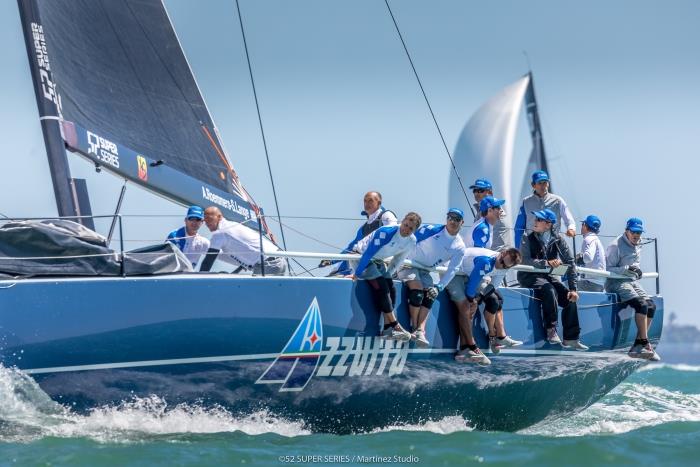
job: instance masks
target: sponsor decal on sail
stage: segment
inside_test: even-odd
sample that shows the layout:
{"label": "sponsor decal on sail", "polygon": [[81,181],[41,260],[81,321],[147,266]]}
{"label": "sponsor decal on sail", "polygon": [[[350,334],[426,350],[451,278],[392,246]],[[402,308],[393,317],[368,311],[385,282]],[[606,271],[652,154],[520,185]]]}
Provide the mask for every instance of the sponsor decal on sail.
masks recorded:
{"label": "sponsor decal on sail", "polygon": [[88,130],[87,133],[87,138],[89,147],[88,154],[94,154],[99,161],[117,168],[120,166],[119,159],[118,148],[116,144]]}
{"label": "sponsor decal on sail", "polygon": [[48,54],[45,37],[42,25],[32,22],[31,27],[34,47],[38,65],[42,91],[44,98],[54,103],[58,111],[59,117],[61,116],[61,100],[56,88],[56,84],[53,78]]}
{"label": "sponsor decal on sail", "polygon": [[137,155],[138,176],[140,180],[147,181],[148,179],[148,164],[145,158],[141,155]]}
{"label": "sponsor decal on sail", "polygon": [[211,191],[208,187],[202,186],[202,197],[206,200],[218,205],[219,206],[236,213],[247,219],[253,217],[250,209],[240,205],[233,199],[227,199]]}

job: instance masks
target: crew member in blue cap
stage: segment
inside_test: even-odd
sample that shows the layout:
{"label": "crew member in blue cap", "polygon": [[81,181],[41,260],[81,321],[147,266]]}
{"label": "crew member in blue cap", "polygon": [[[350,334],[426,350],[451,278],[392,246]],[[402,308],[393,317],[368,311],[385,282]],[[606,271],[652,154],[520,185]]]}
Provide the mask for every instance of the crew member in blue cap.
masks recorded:
{"label": "crew member in blue cap", "polygon": [[637,328],[637,333],[635,341],[628,353],[631,357],[647,359],[657,361],[661,359],[651,345],[648,339],[648,330],[651,325],[656,309],[655,303],[645,291],[639,282],[642,277],[642,272],[640,268],[641,256],[641,235],[644,231],[643,222],[640,218],[631,218],[627,221],[624,233],[616,238],[608,247],[606,252],[607,270],[626,277],[625,279],[610,278],[606,281],[605,291],[618,294],[620,303],[632,307],[635,311],[635,321]]}
{"label": "crew member in blue cap", "polygon": [[526,232],[532,230],[535,222],[535,218],[532,214],[532,212],[548,209],[552,211],[556,216],[556,220],[553,226],[554,232],[559,232],[562,224],[564,225],[567,236],[574,237],[576,233],[576,222],[567,205],[563,198],[549,192],[550,179],[548,173],[542,170],[533,172],[531,185],[533,189],[533,193],[529,196],[523,199],[515,225],[515,243],[516,247],[520,246],[522,235]]}
{"label": "crew member in blue cap", "polygon": [[[563,346],[583,351],[589,348],[579,341],[580,330],[576,303],[578,299],[575,262],[566,241],[554,228],[557,215],[549,209],[532,212],[535,221],[532,231],[523,235],[520,249],[522,256],[522,264],[529,265],[542,270],[537,272],[518,271],[518,280],[522,287],[533,289],[535,298],[540,300],[547,341],[553,345],[559,344]],[[568,267],[567,271],[568,287],[562,283],[558,276],[551,273],[555,268],[565,263]],[[557,333],[558,306],[562,306],[563,344]]]}
{"label": "crew member in blue cap", "polygon": [[[406,283],[408,290],[409,311],[412,325],[414,331],[411,337],[419,347],[426,347],[430,345],[425,332],[425,324],[430,310],[437,296],[453,278],[464,257],[465,247],[459,232],[463,224],[464,215],[463,211],[457,208],[448,209],[446,224],[426,224],[421,226],[415,234],[417,241],[416,248],[406,258],[412,261],[413,267],[404,266],[398,273],[399,279]],[[430,273],[433,268],[447,265],[447,271],[441,275],[440,281],[436,285]]]}
{"label": "crew member in blue cap", "polygon": [[[489,248],[495,251],[500,251],[512,245],[513,243],[512,230],[507,222],[507,217],[505,209],[502,206],[496,223],[492,225],[491,232],[491,240],[492,244]],[[482,217],[481,208],[481,201],[485,198],[489,196],[493,197],[493,190],[491,182],[486,179],[478,179],[469,187],[472,191],[476,202],[473,204],[475,216],[474,221],[476,223],[480,221]]]}
{"label": "crew member in blue cap", "polygon": [[185,224],[184,226],[169,233],[166,240],[171,242],[179,248],[191,262],[193,268],[195,268],[202,255],[207,252],[210,244],[209,240],[198,233],[202,225],[204,217],[203,209],[199,206],[194,205],[189,207],[185,219]]}
{"label": "crew member in blue cap", "polygon": [[463,237],[464,242],[466,247],[478,247],[492,249],[493,236],[492,233],[495,225],[500,219],[503,204],[505,203],[505,200],[495,198],[491,196],[486,196],[479,202],[479,210],[481,217],[475,222],[470,230]]}
{"label": "crew member in blue cap", "polygon": [[[582,251],[576,256],[576,264],[586,268],[606,271],[606,253],[601,241],[598,236],[602,223],[598,216],[593,215],[589,215],[582,221],[581,228],[581,234],[583,238]],[[605,279],[600,277],[583,274],[581,273],[578,284],[578,290],[583,291],[602,292],[604,289]]]}

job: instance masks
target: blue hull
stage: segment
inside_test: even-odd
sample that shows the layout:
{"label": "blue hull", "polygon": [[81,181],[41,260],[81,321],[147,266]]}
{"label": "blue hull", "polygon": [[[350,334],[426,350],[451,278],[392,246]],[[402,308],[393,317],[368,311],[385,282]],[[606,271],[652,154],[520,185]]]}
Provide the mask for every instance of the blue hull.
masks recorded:
{"label": "blue hull", "polygon": [[[240,414],[265,409],[291,419],[303,419],[311,429],[336,432],[361,431],[392,424],[412,423],[459,414],[479,428],[513,430],[528,426],[548,416],[579,410],[595,402],[642,364],[625,356],[636,330],[630,308],[622,310],[608,294],[582,293],[579,309],[582,340],[592,347],[588,352],[567,351],[546,344],[538,306],[527,289],[503,289],[506,326],[510,335],[526,344],[493,357],[489,368],[453,362],[453,353],[458,341],[455,308],[444,296],[435,304],[426,329],[433,349],[423,350],[378,338],[380,316],[372,307],[366,284],[341,279],[240,277],[227,275],[180,275],[138,278],[40,279],[12,282],[0,281],[0,358],[4,366],[15,366],[29,373],[53,399],[80,410],[156,393],[172,405],[181,402],[222,406]],[[474,321],[476,339],[482,349],[488,349],[485,324],[478,313]],[[656,296],[658,310],[650,336],[659,340],[663,318],[663,300]],[[397,313],[402,324],[409,326],[404,294],[399,285]]]}

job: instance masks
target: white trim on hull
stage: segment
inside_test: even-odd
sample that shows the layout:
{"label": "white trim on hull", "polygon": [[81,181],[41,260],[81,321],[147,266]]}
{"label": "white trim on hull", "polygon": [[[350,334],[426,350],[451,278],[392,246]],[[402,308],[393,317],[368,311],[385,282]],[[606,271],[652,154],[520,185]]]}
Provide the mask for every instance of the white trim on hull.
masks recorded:
{"label": "white trim on hull", "polygon": [[[156,366],[237,361],[262,360],[271,360],[279,357],[278,353],[235,355],[191,358],[137,361],[55,367],[28,369],[20,370],[29,375],[40,374],[112,369],[132,368]],[[624,355],[623,351],[585,352],[562,350],[529,350],[503,349],[499,357],[544,356],[562,356],[568,358],[605,358]],[[453,354],[456,350],[448,349],[408,349],[409,354]],[[333,351],[320,351],[321,356],[330,355]]]}

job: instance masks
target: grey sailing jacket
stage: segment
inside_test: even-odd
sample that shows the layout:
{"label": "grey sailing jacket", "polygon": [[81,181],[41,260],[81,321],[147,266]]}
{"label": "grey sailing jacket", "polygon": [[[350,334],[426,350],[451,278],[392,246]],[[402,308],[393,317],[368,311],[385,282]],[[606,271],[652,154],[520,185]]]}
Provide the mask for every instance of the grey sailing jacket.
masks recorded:
{"label": "grey sailing jacket", "polygon": [[516,247],[520,247],[520,240],[524,232],[531,232],[534,225],[535,217],[531,212],[542,210],[546,208],[552,210],[555,214],[557,218],[557,222],[553,226],[553,232],[559,232],[563,222],[565,229],[575,229],[576,223],[565,201],[560,196],[550,193],[541,198],[534,193],[523,199],[518,215],[515,226],[515,243]]}
{"label": "grey sailing jacket", "polygon": [[[624,274],[628,267],[633,265],[640,268],[641,256],[641,246],[632,244],[623,233],[614,240],[606,249],[606,266],[608,271],[619,274]],[[607,279],[606,287],[620,282],[632,281],[633,277],[628,279]]]}

